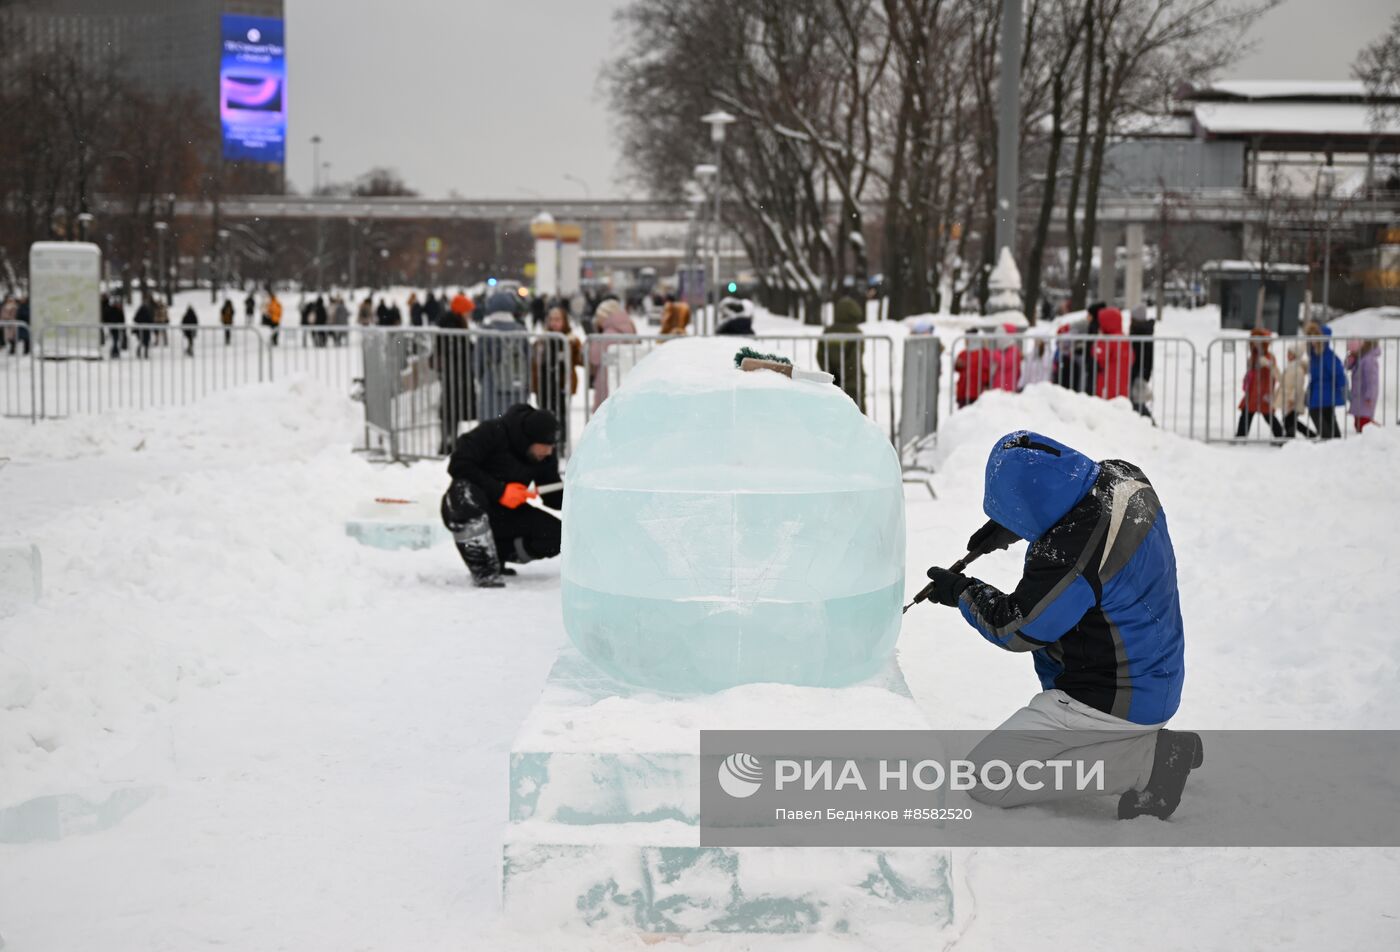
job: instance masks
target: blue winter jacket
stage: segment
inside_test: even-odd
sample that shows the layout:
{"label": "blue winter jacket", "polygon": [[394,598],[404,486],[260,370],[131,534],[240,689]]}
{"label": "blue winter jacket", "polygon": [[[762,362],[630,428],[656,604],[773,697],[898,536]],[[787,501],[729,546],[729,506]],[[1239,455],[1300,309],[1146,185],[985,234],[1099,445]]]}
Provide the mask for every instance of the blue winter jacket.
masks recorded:
{"label": "blue winter jacket", "polygon": [[1096,462],[1046,436],[1019,430],[1001,439],[991,452],[986,467],[984,508],[987,516],[1029,541],[1021,583],[1009,594],[976,579],[960,594],[959,605],[964,618],[990,641],[1010,651],[1030,651],[1043,689],[1056,688],[1101,711],[1138,724],[1164,723],[1177,711],[1184,677],[1184,635],[1178,595],[1174,553],[1161,504],[1142,470],[1118,459]]}
{"label": "blue winter jacket", "polygon": [[[1343,362],[1328,344],[1320,354],[1310,352],[1309,373],[1309,389],[1307,397],[1307,405],[1309,409],[1314,409],[1341,406],[1346,403],[1346,374]],[[1332,334],[1330,327],[1323,326],[1322,334],[1330,338]]]}

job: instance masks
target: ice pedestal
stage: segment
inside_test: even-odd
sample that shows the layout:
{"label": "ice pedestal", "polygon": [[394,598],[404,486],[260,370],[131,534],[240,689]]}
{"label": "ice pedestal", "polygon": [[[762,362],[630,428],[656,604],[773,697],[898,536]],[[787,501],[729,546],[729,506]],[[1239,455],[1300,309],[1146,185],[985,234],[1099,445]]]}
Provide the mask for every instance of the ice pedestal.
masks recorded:
{"label": "ice pedestal", "polygon": [[954,912],[954,872],[949,851],[932,848],[881,849],[700,847],[699,842],[699,729],[928,729],[929,724],[911,697],[892,658],[874,676],[840,689],[768,684],[744,685],[706,696],[675,698],[642,691],[617,681],[572,649],[564,649],[512,748],[510,766],[510,818],[503,854],[503,900],[507,918],[517,927],[531,929],[577,926],[643,933],[728,932],[865,932],[896,922],[936,931],[951,924]]}
{"label": "ice pedestal", "polygon": [[405,500],[382,498],[360,504],[354,517],[346,522],[346,534],[367,546],[385,549],[419,549],[428,548],[449,538],[438,511],[438,501]]}
{"label": "ice pedestal", "polygon": [[567,469],[562,574],[564,622],[571,639],[587,657],[609,673],[628,682],[674,693],[711,691],[745,683],[770,681],[825,686],[850,684],[876,674],[890,657],[899,629],[905,547],[902,481],[898,459],[888,439],[840,389],[828,384],[790,380],[774,372],[734,370],[735,341],[694,339],[662,344],[637,365],[584,431]]}

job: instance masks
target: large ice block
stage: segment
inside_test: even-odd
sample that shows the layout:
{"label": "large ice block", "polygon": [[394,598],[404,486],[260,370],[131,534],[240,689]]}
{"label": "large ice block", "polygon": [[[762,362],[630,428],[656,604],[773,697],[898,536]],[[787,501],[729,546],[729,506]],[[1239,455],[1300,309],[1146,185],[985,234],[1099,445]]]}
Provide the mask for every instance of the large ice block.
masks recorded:
{"label": "large ice block", "polygon": [[702,696],[672,697],[617,682],[571,648],[565,646],[511,748],[510,819],[504,836],[502,898],[507,921],[517,928],[536,930],[579,927],[631,935],[742,932],[856,933],[875,938],[889,930],[915,930],[935,946],[942,930],[952,928],[961,873],[948,849],[935,847],[855,848],[702,847],[699,806],[701,765],[697,732],[702,729],[925,730],[931,728],[892,657],[875,677],[841,689],[753,683]]}
{"label": "large ice block", "polygon": [[904,566],[904,508],[899,460],[887,437],[835,386],[733,368],[737,342],[696,338],[661,344],[632,371],[583,432],[568,466],[562,576],[564,625],[573,641],[585,655],[614,677],[671,693],[702,692],[758,681],[839,687],[873,675],[886,662],[898,637]]}

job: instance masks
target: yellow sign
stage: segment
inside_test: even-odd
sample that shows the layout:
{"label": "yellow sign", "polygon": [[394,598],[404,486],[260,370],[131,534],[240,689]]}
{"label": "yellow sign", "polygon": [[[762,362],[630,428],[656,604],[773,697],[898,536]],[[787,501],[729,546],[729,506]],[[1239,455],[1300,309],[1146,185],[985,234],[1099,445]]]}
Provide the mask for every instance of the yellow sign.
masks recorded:
{"label": "yellow sign", "polygon": [[536,275],[537,271],[536,264],[532,262],[524,264],[523,273],[526,278],[533,279]]}

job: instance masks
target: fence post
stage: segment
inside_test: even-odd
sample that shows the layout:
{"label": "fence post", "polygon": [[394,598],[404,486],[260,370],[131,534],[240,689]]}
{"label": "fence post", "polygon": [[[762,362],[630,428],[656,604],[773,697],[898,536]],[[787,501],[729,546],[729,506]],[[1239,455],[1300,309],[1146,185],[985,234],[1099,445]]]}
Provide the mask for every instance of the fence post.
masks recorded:
{"label": "fence post", "polygon": [[901,412],[898,423],[898,446],[902,458],[904,449],[938,431],[938,401],[942,352],[941,343],[935,334],[911,337],[905,341],[902,374]]}

